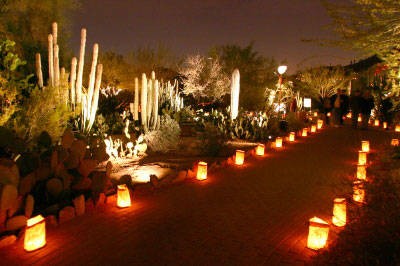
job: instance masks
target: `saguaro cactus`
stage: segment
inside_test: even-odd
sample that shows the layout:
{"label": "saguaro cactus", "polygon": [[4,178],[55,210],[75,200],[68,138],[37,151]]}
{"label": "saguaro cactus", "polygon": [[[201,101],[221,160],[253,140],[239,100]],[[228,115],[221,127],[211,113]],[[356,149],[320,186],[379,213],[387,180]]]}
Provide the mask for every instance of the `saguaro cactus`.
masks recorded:
{"label": "saguaro cactus", "polygon": [[36,59],[36,65],[35,63],[36,69],[36,73],[38,80],[38,84],[39,88],[43,88],[43,76],[41,62],[41,57],[40,53],[36,53],[35,57]]}
{"label": "saguaro cactus", "polygon": [[147,86],[148,88],[146,74],[143,73],[142,76],[141,96],[141,120],[142,120],[141,122],[144,127],[144,130],[147,131]]}
{"label": "saguaro cactus", "polygon": [[48,67],[49,75],[49,85],[53,87],[54,85],[54,68],[53,63],[54,65],[53,51],[54,47],[53,46],[53,38],[52,34],[49,34],[48,37],[48,61],[49,69]]}
{"label": "saguaro cactus", "polygon": [[75,57],[73,57],[71,61],[71,66],[70,85],[70,93],[71,105],[73,109],[75,109],[76,99],[76,79],[77,75],[76,71],[77,65],[77,58]]}
{"label": "saguaro cactus", "polygon": [[139,82],[138,78],[135,78],[135,86],[134,90],[135,88],[134,101],[134,119],[136,122],[139,118],[138,115],[139,99]]}
{"label": "saguaro cactus", "polygon": [[82,99],[82,85],[83,77],[84,59],[85,55],[86,37],[86,29],[83,28],[81,31],[81,38],[80,51],[79,60],[77,77],[76,84],[76,101],[77,103],[81,103]]}
{"label": "saguaro cactus", "polygon": [[239,101],[240,85],[240,74],[238,69],[235,69],[232,74],[231,89],[231,105],[230,112],[231,120],[237,119],[236,118],[238,114]]}

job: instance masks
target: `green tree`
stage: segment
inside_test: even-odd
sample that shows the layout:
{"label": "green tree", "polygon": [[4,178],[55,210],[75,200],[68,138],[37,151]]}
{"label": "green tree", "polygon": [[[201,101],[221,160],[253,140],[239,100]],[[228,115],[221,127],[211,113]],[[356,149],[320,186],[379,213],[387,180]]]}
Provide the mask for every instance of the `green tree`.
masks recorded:
{"label": "green tree", "polygon": [[133,66],[129,65],[126,61],[123,55],[117,53],[112,51],[107,51],[100,54],[99,61],[103,64],[104,68],[103,67],[102,83],[103,87],[120,88],[133,88],[134,84],[134,71]]}
{"label": "green tree", "polygon": [[[72,11],[76,10],[79,6],[79,0],[2,0],[0,3],[0,34],[9,39],[14,40],[17,44],[17,49],[21,56],[27,60],[28,73],[34,73],[35,53],[42,53],[43,65],[47,65],[47,60],[45,55],[47,54],[47,34],[51,32],[51,26],[53,22],[58,22],[59,29],[58,31],[63,33],[59,38],[60,53],[68,51],[66,43],[71,23],[69,16]],[[65,57],[60,54],[61,59]]]}
{"label": "green tree", "polygon": [[275,71],[277,64],[273,58],[267,58],[254,51],[253,44],[249,44],[248,46],[242,47],[235,45],[229,45],[219,46],[211,49],[210,54],[213,58],[219,58],[221,62],[224,72],[230,77],[234,69],[239,69],[240,73],[240,93],[239,106],[249,110],[255,110],[263,108],[265,100],[264,97],[264,92],[266,87],[273,87],[277,81]]}
{"label": "green tree", "polygon": [[363,52],[368,56],[376,54],[385,61],[390,68],[392,78],[400,79],[399,62],[400,64],[400,1],[396,0],[343,0],[339,1],[331,0],[322,0],[329,14],[333,21],[331,26],[335,32],[339,34],[340,38],[338,41],[331,41],[331,43],[358,50]]}

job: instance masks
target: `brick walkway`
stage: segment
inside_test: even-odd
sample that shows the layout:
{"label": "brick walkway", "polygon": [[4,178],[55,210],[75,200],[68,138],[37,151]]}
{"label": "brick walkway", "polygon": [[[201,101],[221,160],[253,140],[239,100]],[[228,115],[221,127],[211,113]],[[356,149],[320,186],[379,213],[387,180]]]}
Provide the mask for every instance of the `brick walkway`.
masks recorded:
{"label": "brick walkway", "polygon": [[335,196],[349,196],[351,191],[350,181],[354,171],[361,139],[370,139],[372,149],[381,148],[389,143],[393,133],[374,130],[358,131],[346,128],[330,128],[286,147],[280,151],[268,150],[267,157],[247,159],[243,167],[222,168],[210,174],[206,181],[200,182],[193,180],[157,191],[152,195],[139,196],[134,199],[134,207],[127,209],[117,209],[112,202],[106,209],[90,212],[57,228],[47,228],[47,247],[35,252],[30,253],[24,252],[22,241],[11,247],[0,250],[0,265],[119,265],[123,264],[142,265],[304,265],[314,253],[306,248],[307,220],[315,215],[330,220],[332,201]]}

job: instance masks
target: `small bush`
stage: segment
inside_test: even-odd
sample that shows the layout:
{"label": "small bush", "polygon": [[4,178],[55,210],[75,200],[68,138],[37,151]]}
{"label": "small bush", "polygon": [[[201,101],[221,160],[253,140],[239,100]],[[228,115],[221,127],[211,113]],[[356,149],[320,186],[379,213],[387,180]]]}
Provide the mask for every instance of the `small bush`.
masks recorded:
{"label": "small bush", "polygon": [[151,131],[145,134],[144,138],[150,150],[154,152],[160,152],[165,153],[172,149],[175,149],[178,145],[180,134],[180,128],[178,123],[168,115],[163,115],[161,118],[160,127],[159,129]]}

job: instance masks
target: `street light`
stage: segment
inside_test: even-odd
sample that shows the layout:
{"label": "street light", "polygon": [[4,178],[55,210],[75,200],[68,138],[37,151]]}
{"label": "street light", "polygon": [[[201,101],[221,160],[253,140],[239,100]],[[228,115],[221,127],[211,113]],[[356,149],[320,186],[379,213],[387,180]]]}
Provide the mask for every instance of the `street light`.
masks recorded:
{"label": "street light", "polygon": [[283,79],[282,75],[286,72],[287,68],[287,66],[285,65],[280,65],[277,70],[279,75],[278,86],[279,84],[279,90],[278,107],[278,115],[280,114],[281,106],[281,96],[282,92],[281,89],[283,81]]}

